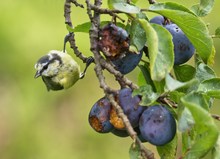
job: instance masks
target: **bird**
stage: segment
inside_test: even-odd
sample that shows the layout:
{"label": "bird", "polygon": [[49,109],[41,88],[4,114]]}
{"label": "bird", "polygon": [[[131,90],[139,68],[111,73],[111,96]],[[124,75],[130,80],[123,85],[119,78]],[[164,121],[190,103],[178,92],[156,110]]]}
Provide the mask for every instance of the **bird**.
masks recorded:
{"label": "bird", "polygon": [[47,53],[47,54],[43,56],[37,61],[35,65],[36,73],[34,77],[37,78],[41,76],[43,81],[44,82],[46,86],[48,91],[52,90],[55,91],[60,90],[67,89],[74,85],[79,79],[84,77],[85,72],[81,73],[80,72],[80,67],[76,61],[66,52],[56,50],[52,50]]}

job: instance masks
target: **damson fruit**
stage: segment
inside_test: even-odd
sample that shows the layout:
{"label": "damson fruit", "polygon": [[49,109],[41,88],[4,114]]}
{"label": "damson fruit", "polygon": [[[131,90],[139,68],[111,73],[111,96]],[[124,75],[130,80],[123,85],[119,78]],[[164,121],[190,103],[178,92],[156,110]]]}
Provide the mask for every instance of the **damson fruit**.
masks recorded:
{"label": "damson fruit", "polygon": [[123,55],[125,56],[121,57],[120,57],[116,59],[111,60],[114,65],[115,65],[115,69],[119,71],[123,74],[126,74],[130,72],[135,69],[135,68],[139,63],[142,57],[143,53],[142,51],[139,53],[138,54],[129,52]]}
{"label": "damson fruit", "polygon": [[92,128],[96,131],[100,133],[106,133],[110,132],[114,128],[112,124],[110,123],[109,118],[110,120],[110,115],[111,105],[108,99],[104,97],[103,97],[94,104],[90,111],[89,116],[89,122]]}
{"label": "damson fruit", "polygon": [[162,25],[164,25],[165,21],[164,17],[159,15],[160,16],[156,16],[152,18],[149,22],[152,23]]}
{"label": "damson fruit", "polygon": [[[133,127],[137,127],[139,122],[140,117],[142,113],[145,109],[146,107],[139,106],[140,100],[141,100],[139,96],[136,96],[132,97],[132,90],[129,88],[124,88],[119,91],[118,100],[119,105],[121,106],[124,112],[127,116],[132,126]],[[110,114],[110,121],[114,126],[117,129],[125,129],[125,127],[121,119],[121,118],[118,117],[116,111],[115,112],[113,108]]]}
{"label": "damson fruit", "polygon": [[171,34],[173,38],[172,40],[174,45],[174,54],[175,54],[174,58],[174,63],[175,65],[179,65],[187,62],[193,55],[195,51],[195,49],[191,42],[189,40],[183,32],[177,25],[170,21],[166,19],[162,16],[156,16],[149,21],[152,23],[153,23],[161,25],[167,29]]}
{"label": "damson fruit", "polygon": [[104,54],[107,57],[111,59],[111,58],[115,58],[120,55],[129,50],[129,36],[127,32],[123,28],[119,27],[114,24],[110,23],[102,28],[100,31],[100,35],[99,46],[101,50]]}
{"label": "damson fruit", "polygon": [[187,37],[185,35],[181,29],[175,24],[168,24],[170,25],[166,25],[165,27],[171,34],[173,38],[174,50],[175,58],[174,63],[175,65],[179,65],[184,63],[188,61],[193,55],[195,51],[194,47]]}
{"label": "damson fruit", "polygon": [[174,137],[176,133],[176,123],[174,118],[170,112],[164,106],[158,105],[153,105],[155,106],[151,106],[145,110],[142,114],[140,118],[139,125],[140,131],[143,138],[150,143],[157,146],[161,146],[166,144],[170,142]]}

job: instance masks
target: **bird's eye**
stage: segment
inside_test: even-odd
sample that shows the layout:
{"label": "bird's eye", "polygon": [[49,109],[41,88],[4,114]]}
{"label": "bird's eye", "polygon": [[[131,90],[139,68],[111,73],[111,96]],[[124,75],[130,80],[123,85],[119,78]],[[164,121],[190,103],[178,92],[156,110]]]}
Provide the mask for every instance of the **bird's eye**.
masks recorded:
{"label": "bird's eye", "polygon": [[43,68],[43,70],[46,70],[48,67],[48,65],[44,65]]}

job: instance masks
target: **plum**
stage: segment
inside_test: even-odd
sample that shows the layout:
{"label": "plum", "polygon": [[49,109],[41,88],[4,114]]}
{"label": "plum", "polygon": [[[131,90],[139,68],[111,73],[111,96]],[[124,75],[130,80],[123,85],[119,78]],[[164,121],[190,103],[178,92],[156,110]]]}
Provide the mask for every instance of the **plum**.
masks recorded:
{"label": "plum", "polygon": [[106,133],[110,132],[114,128],[112,124],[111,124],[109,120],[110,118],[110,114],[111,106],[110,102],[107,98],[103,97],[104,98],[99,99],[92,107],[89,114],[89,122],[92,128],[96,131],[100,133]]}
{"label": "plum", "polygon": [[191,42],[189,40],[181,29],[174,23],[168,20],[164,19],[164,17],[162,16],[156,16],[149,21],[152,23],[153,23],[161,25],[167,29],[171,34],[173,38],[172,40],[174,45],[174,55],[175,53],[174,60],[174,65],[179,65],[187,62],[193,55],[195,51],[195,49]]}
{"label": "plum", "polygon": [[160,16],[156,16],[152,18],[149,22],[152,23],[160,25],[164,25],[165,20],[163,16],[159,15]]}
{"label": "plum", "polygon": [[109,58],[115,58],[120,55],[129,50],[129,42],[130,40],[127,31],[122,28],[117,26],[114,24],[111,23],[106,25],[100,30],[100,35],[99,46],[104,55]]}
{"label": "plum", "polygon": [[115,66],[116,70],[120,71],[122,74],[126,74],[130,72],[135,69],[135,68],[139,63],[142,57],[143,53],[143,51],[140,51],[138,54],[130,52],[126,53],[123,57],[120,57],[116,59],[111,60],[112,62]]}
{"label": "plum", "polygon": [[191,42],[189,40],[185,35],[181,29],[175,24],[168,24],[170,25],[166,25],[165,27],[171,34],[173,38],[174,50],[175,58],[174,63],[175,65],[179,65],[184,63],[188,61],[193,55],[195,51],[195,49]]}
{"label": "plum", "polygon": [[155,106],[151,106],[144,111],[141,116],[139,122],[139,126],[141,134],[143,138],[144,139],[150,143],[157,146],[161,146],[166,144],[170,142],[174,137],[176,133],[176,122],[174,118],[167,108],[165,106],[159,105],[153,105]]}
{"label": "plum", "polygon": [[[139,122],[140,117],[142,113],[146,108],[147,107],[139,106],[140,100],[141,100],[139,96],[135,95],[137,96],[132,97],[132,89],[128,88],[124,88],[120,90],[118,96],[118,102],[122,109],[123,109],[124,113],[125,114],[126,114],[132,126],[133,127],[137,127]],[[125,129],[124,123],[123,122],[120,117],[119,117],[114,109],[112,109],[110,115],[110,121],[114,126],[115,128],[120,129]]]}

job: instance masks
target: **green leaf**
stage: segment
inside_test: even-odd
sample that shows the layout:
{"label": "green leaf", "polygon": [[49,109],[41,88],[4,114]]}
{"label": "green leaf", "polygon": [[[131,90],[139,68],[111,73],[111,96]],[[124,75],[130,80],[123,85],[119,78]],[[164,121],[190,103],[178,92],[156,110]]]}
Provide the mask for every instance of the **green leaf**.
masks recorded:
{"label": "green leaf", "polygon": [[139,19],[139,21],[146,33],[147,44],[149,53],[150,65],[150,71],[152,80],[159,81],[161,81],[166,75],[166,74],[170,72],[173,66],[174,60],[174,47],[172,41],[172,37],[169,32],[166,29],[159,25],[155,24],[151,24],[147,21],[142,19]]}
{"label": "green leaf", "polygon": [[180,103],[180,101],[181,97],[185,95],[186,94],[178,91],[171,91],[173,92],[169,92],[169,97],[172,101],[176,103]]}
{"label": "green leaf", "polygon": [[196,50],[201,57],[205,63],[212,64],[213,64],[214,60],[215,50],[213,43],[213,41],[210,35],[207,27],[203,20],[198,17],[197,17],[186,8],[185,7],[175,3],[168,2],[166,3],[160,3],[151,5],[149,9],[152,12],[158,13],[170,19],[170,20],[178,25],[186,35],[192,43],[196,49]]}
{"label": "green leaf", "polygon": [[162,159],[174,159],[176,155],[177,143],[177,135],[175,135],[174,139],[170,142],[167,144],[163,146],[157,146],[157,150],[161,158]]}
{"label": "green leaf", "polygon": [[138,2],[140,0],[131,0],[134,4]]}
{"label": "green leaf", "polygon": [[146,85],[146,84],[151,85],[152,88],[155,92],[156,90],[156,89],[154,85],[154,83],[151,78],[150,73],[148,68],[149,68],[148,64],[146,62],[145,65],[139,65],[139,67],[141,71],[140,79],[138,79],[139,83],[138,81],[139,86]]}
{"label": "green leaf", "polygon": [[199,63],[196,68],[196,72],[195,77],[201,82],[205,80],[212,79],[210,78],[215,78],[216,76],[216,75],[213,69],[211,68],[207,65],[203,63]]}
{"label": "green leaf", "polygon": [[214,0],[200,0],[200,4],[193,5],[191,9],[195,14],[201,17],[205,16],[210,13],[214,5]]}
{"label": "green leaf", "polygon": [[168,91],[173,91],[177,89],[189,86],[194,82],[195,82],[195,79],[191,80],[187,82],[181,82],[174,79],[168,74],[166,76],[165,83],[166,81],[165,90]]}
{"label": "green leaf", "polygon": [[186,65],[174,66],[174,70],[177,81],[178,80],[182,82],[185,82],[191,80],[193,78],[194,78],[196,70],[195,69],[195,68],[190,65],[184,64]]}
{"label": "green leaf", "polygon": [[126,0],[108,0],[108,7],[111,9],[115,8],[113,6],[114,3],[126,3]]}
{"label": "green leaf", "polygon": [[153,91],[151,86],[149,85],[145,85],[140,87],[139,88],[134,90],[132,95],[135,96],[135,95],[139,95],[141,96],[141,100],[140,105],[144,106],[148,106],[152,104],[158,99],[159,96],[160,95],[154,92]]}
{"label": "green leaf", "polygon": [[194,103],[195,104],[203,108],[208,111],[209,109],[209,99],[211,98],[206,98],[208,97],[203,95],[203,94],[197,92],[193,92],[189,94],[184,98],[188,100],[188,102]]}
{"label": "green leaf", "polygon": [[220,78],[211,78],[213,79],[209,79],[202,82],[199,86],[198,91],[200,91],[205,94],[211,97],[217,98],[220,99]]}
{"label": "green leaf", "polygon": [[[214,122],[212,117],[207,110],[206,110],[199,104],[198,99],[194,100],[195,94],[191,93],[181,98],[181,100],[184,106],[189,109],[195,121],[194,130],[195,136],[190,143],[191,143],[190,147],[188,147],[188,151],[183,153],[186,153],[185,159],[197,159],[202,157],[208,152],[212,149],[215,144],[219,134],[218,129]],[[192,140],[189,137],[188,140]]]}
{"label": "green leaf", "polygon": [[215,31],[215,35],[216,35],[220,36],[220,27],[218,27]]}
{"label": "green leaf", "polygon": [[220,136],[219,136],[214,148],[213,147],[212,154],[212,159],[219,159],[220,157]]}
{"label": "green leaf", "polygon": [[129,151],[129,153],[130,159],[140,159],[141,157],[141,152],[140,148],[138,144],[133,143],[130,148]]}
{"label": "green leaf", "polygon": [[145,31],[142,27],[138,21],[139,20],[133,20],[131,24],[130,30],[129,34],[130,32],[130,41],[131,45],[137,46],[136,47],[138,50],[139,52],[142,48],[143,49],[144,46],[146,42],[146,35]]}
{"label": "green leaf", "polygon": [[169,10],[178,10],[184,12],[191,13],[189,14],[195,15],[195,13],[190,10],[182,5],[181,5],[177,3],[171,2],[168,2],[164,3],[158,3],[151,5],[149,9],[153,11],[168,9]]}
{"label": "green leaf", "polygon": [[215,35],[211,36],[214,38],[220,38],[220,27],[218,27],[215,31]]}
{"label": "green leaf", "polygon": [[188,108],[184,108],[184,109],[181,114],[178,121],[178,130],[182,132],[185,132],[189,130],[194,126],[195,122],[193,117],[191,113]]}
{"label": "green leaf", "polygon": [[117,10],[121,11],[125,13],[134,13],[135,14],[140,12],[140,8],[136,6],[130,5],[132,4],[124,3],[113,3],[113,8]]}

